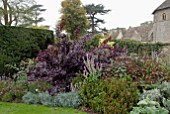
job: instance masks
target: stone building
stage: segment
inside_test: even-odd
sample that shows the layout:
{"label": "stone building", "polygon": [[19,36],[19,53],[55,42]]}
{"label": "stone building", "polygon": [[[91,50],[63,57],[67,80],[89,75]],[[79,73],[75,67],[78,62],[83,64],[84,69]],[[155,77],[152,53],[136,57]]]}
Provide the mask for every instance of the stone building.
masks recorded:
{"label": "stone building", "polygon": [[141,26],[133,27],[129,27],[128,29],[124,28],[118,28],[110,30],[112,31],[112,37],[116,39],[128,39],[140,41],[145,42],[149,42],[153,40],[153,22],[149,21],[151,22],[145,22],[140,25]]}
{"label": "stone building", "polygon": [[128,39],[140,41],[147,42],[157,42],[166,43],[170,43],[170,0],[165,0],[161,5],[154,10],[152,14],[153,14],[154,18],[153,17],[153,22],[147,22],[143,23],[139,26],[135,27],[129,27],[126,31],[126,28],[123,32],[122,29],[112,29],[113,33],[113,38],[120,39]]}
{"label": "stone building", "polygon": [[112,37],[116,39],[122,39],[124,36],[126,32],[126,28],[115,28],[117,29],[113,29],[108,32],[112,32]]}
{"label": "stone building", "polygon": [[170,0],[167,0],[163,2],[159,7],[154,10],[152,14],[154,15],[153,33],[153,42],[159,42],[166,43],[170,43]]}
{"label": "stone building", "polygon": [[140,41],[145,42],[151,42],[153,39],[153,23],[151,22],[144,22],[146,23],[142,23],[140,26],[134,27],[129,27],[126,32],[123,38],[124,39],[128,39]]}

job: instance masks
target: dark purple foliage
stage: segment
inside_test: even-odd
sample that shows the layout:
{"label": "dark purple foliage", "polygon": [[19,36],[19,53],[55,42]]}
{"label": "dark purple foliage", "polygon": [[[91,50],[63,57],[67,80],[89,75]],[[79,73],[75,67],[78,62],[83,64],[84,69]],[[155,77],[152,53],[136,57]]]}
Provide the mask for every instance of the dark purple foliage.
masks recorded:
{"label": "dark purple foliage", "polygon": [[28,80],[31,81],[35,79],[36,78],[40,77],[51,83],[51,84],[61,90],[57,90],[63,92],[69,90],[70,89],[65,87],[69,86],[71,79],[76,76],[76,73],[81,72],[82,72],[84,67],[83,58],[85,58],[86,54],[85,50],[81,47],[83,47],[81,43],[77,41],[72,43],[73,42],[69,41],[67,37],[64,37],[61,42],[58,43],[54,46],[50,45],[47,49],[39,53],[36,59],[37,65],[37,67],[33,70],[28,73]]}
{"label": "dark purple foliage", "polygon": [[85,44],[86,46],[90,40],[94,40],[95,38],[89,35],[87,35],[80,39],[77,38],[80,31],[80,27],[76,27],[78,28],[74,31],[74,41],[70,41],[67,35],[61,34],[61,30],[62,30],[65,24],[65,20],[62,20],[61,24],[59,26],[56,31],[58,40],[61,37],[61,41],[56,44],[55,46],[49,45],[47,49],[39,53],[36,59],[37,66],[32,70],[31,69],[28,73],[28,81],[32,81],[36,79],[43,79],[52,84],[52,90],[51,88],[52,93],[59,92],[65,92],[70,91],[70,84],[71,80],[75,77],[77,73],[82,73],[84,69],[84,65],[83,58],[86,60],[87,55],[95,57],[95,62],[98,63],[102,64],[103,68],[104,69],[108,67],[114,61],[117,56],[121,56],[124,51],[117,46],[113,47],[107,45],[107,42],[111,40],[111,37],[105,40],[101,46],[94,48],[90,48],[88,52],[85,48]]}
{"label": "dark purple foliage", "polygon": [[103,64],[103,67],[106,68],[113,62],[114,62],[117,57],[126,57],[123,55],[126,55],[127,49],[123,48],[125,49],[119,48],[119,46],[117,44],[113,46],[111,46],[107,45],[107,42],[111,40],[111,37],[110,37],[104,41],[100,46],[92,50],[91,53],[93,53],[97,58],[96,60],[102,64]]}
{"label": "dark purple foliage", "polygon": [[[86,55],[92,56],[95,57],[95,62],[98,63],[103,64],[103,68],[105,69],[107,67],[112,63],[110,62],[114,62],[115,58],[122,55],[125,52],[117,46],[112,47],[107,45],[108,44],[104,43],[100,46],[96,48],[92,49],[88,53],[84,48],[84,44],[88,42],[89,41],[91,37],[87,34],[86,36],[79,40],[75,40],[74,42],[69,41],[67,36],[63,37],[61,41],[62,42],[57,43],[55,46],[49,45],[47,49],[39,53],[36,59],[37,65],[35,69],[28,72],[28,80],[31,81],[35,80],[35,78],[39,78],[44,79],[52,84],[53,90],[62,92],[70,91],[70,88],[69,88],[72,78],[76,76],[76,73],[82,73],[84,69],[83,70],[84,66],[83,58],[86,59]],[[57,89],[53,89],[55,88],[57,88]]]}

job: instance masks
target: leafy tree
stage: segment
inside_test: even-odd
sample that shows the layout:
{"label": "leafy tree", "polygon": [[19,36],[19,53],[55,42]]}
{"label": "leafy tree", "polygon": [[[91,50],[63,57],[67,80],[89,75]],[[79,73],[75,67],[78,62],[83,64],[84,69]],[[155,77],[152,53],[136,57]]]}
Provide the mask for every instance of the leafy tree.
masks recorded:
{"label": "leafy tree", "polygon": [[47,10],[42,8],[44,6],[42,5],[38,5],[36,4],[32,6],[26,11],[28,11],[27,14],[24,15],[23,13],[22,20],[20,20],[20,25],[23,26],[38,26],[38,23],[46,20],[42,17],[40,17],[41,13]]}
{"label": "leafy tree", "polygon": [[99,13],[99,15],[104,15],[108,13],[108,12],[112,10],[107,10],[103,8],[105,7],[101,4],[96,5],[92,4],[88,4],[90,5],[85,5],[86,13],[87,14],[90,25],[91,30],[92,28],[92,33],[95,33],[97,31],[96,28],[97,26],[100,30],[102,28],[99,27],[99,23],[104,24],[105,23],[103,19],[100,19],[96,17]]}
{"label": "leafy tree", "polygon": [[[28,25],[30,26],[35,23],[35,25],[39,22],[43,20],[41,18],[39,21],[39,18],[35,18],[33,17],[37,17],[42,13],[39,13],[46,10],[42,9],[41,10],[42,5],[37,5],[35,1],[33,0],[0,0],[0,25],[9,25],[7,26],[16,25],[14,26],[21,25]],[[35,22],[36,19],[36,24]]]}
{"label": "leafy tree", "polygon": [[88,20],[86,16],[86,12],[80,0],[64,0],[63,2],[62,0],[61,7],[62,5],[61,14],[62,12],[61,20],[60,19],[59,24],[64,22],[61,21],[66,20],[65,21],[65,25],[63,29],[63,30],[67,30],[65,31],[70,34],[70,38],[72,39],[75,38],[75,39],[79,37],[77,36],[84,34],[86,31],[89,25],[88,24]]}

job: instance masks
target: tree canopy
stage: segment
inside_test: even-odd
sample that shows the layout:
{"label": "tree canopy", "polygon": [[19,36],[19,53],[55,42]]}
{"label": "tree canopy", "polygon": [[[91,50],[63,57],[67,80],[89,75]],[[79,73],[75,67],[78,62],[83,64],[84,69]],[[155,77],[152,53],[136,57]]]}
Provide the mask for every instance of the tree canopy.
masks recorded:
{"label": "tree canopy", "polygon": [[37,23],[42,21],[45,20],[41,17],[38,16],[42,13],[41,12],[45,11],[45,9],[42,9],[42,5],[37,5],[37,3],[33,0],[1,0],[0,3],[0,25],[5,25],[12,26],[10,25],[19,26],[28,26],[37,25]]}
{"label": "tree canopy", "polygon": [[62,5],[61,14],[62,12],[61,21],[60,19],[59,24],[62,23],[62,20],[65,20],[65,25],[63,29],[67,31],[66,32],[70,34],[70,38],[72,39],[77,36],[74,35],[77,29],[78,29],[78,35],[80,35],[84,34],[87,30],[88,26],[89,28],[88,20],[86,16],[86,12],[80,0],[64,0],[63,2],[62,0],[61,7]]}
{"label": "tree canopy", "polygon": [[86,10],[86,14],[87,14],[90,25],[91,30],[92,28],[92,33],[98,32],[97,31],[96,27],[97,28],[102,29],[99,27],[99,23],[102,24],[104,24],[105,23],[103,19],[101,19],[97,18],[98,13],[100,15],[104,15],[108,13],[108,12],[112,10],[107,9],[106,11],[105,7],[101,4],[96,5],[94,4],[89,4],[84,6]]}

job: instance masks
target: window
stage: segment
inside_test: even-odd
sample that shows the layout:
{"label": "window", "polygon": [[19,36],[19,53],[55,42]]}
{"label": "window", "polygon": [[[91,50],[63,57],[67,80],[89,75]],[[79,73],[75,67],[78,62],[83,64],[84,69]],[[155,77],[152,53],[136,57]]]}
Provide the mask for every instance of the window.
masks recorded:
{"label": "window", "polygon": [[162,20],[166,20],[166,14],[164,12],[162,15]]}
{"label": "window", "polygon": [[153,37],[153,33],[152,31],[150,38],[151,41],[155,40],[153,39],[154,35]]}

